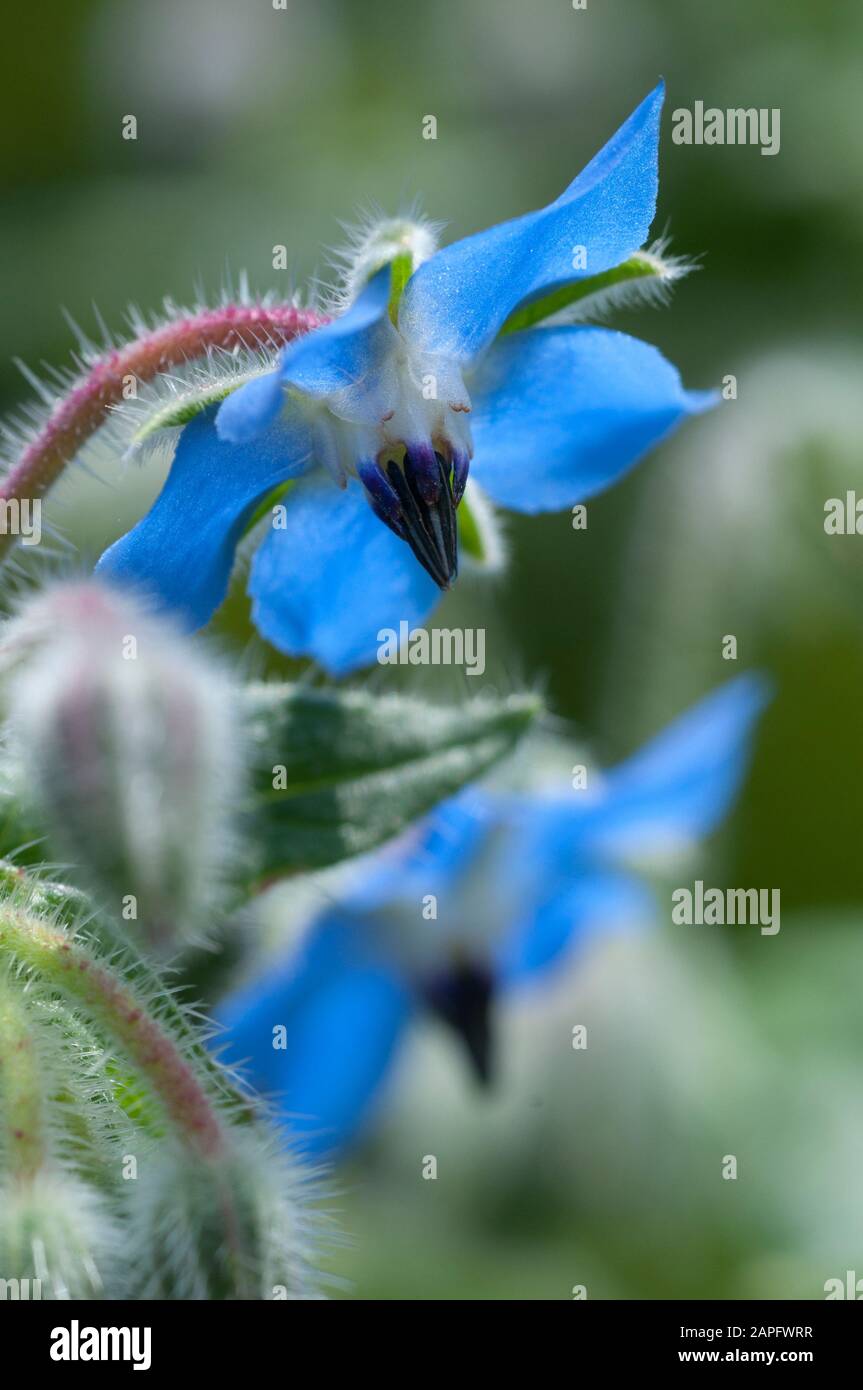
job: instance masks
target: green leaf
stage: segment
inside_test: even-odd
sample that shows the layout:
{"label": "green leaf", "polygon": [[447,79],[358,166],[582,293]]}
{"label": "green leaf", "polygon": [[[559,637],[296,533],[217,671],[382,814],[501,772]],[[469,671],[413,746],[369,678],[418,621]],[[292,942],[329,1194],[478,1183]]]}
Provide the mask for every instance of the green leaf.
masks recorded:
{"label": "green leaf", "polygon": [[660,255],[643,251],[635,254],[616,267],[597,275],[583,278],[558,288],[516,309],[504,323],[499,336],[532,327],[579,302],[596,296],[599,304],[601,298],[606,308],[618,292],[622,296],[633,282],[664,284],[685,273],[679,262],[663,259]]}
{"label": "green leaf", "polygon": [[393,323],[397,323],[399,306],[404,289],[413,271],[413,260],[410,252],[404,252],[394,258],[391,263],[391,283],[388,309],[389,315]]}
{"label": "green leaf", "polygon": [[262,368],[261,370],[228,376],[204,385],[194,386],[178,394],[155,409],[136,432],[130,442],[130,451],[133,452],[159,431],[185,425],[210,406],[221,401],[248,382],[267,373],[271,368]]}
{"label": "green leaf", "polygon": [[245,696],[253,772],[253,798],[246,828],[248,848],[247,880],[251,885],[283,874],[322,867],[376,847],[487,770],[512,750],[542,708],[536,697],[516,694],[505,698],[476,697],[449,707],[432,706],[416,697],[374,694],[363,691],[322,691],[294,685],[268,684],[248,686]]}

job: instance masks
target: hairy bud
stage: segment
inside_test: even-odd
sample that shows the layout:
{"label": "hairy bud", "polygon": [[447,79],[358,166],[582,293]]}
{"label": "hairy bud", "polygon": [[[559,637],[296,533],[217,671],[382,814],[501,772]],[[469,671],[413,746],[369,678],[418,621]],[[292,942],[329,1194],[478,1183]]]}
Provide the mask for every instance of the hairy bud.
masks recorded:
{"label": "hairy bud", "polygon": [[0,1184],[0,1280],[4,1297],[52,1300],[87,1300],[106,1296],[106,1287],[117,1261],[120,1243],[115,1217],[104,1198],[67,1173],[42,1173],[27,1183],[9,1180]]}
{"label": "hairy bud", "polygon": [[437,239],[442,226],[422,217],[415,210],[407,215],[389,218],[368,213],[356,227],[345,226],[349,239],[347,247],[335,253],[335,261],[340,273],[341,286],[332,308],[342,312],[356,297],[363,287],[385,264],[403,264],[405,279],[437,251]]}
{"label": "hairy bud", "polygon": [[259,1124],[242,1134],[235,1130],[225,1151],[203,1163],[187,1149],[162,1150],[145,1164],[131,1215],[130,1243],[136,1254],[129,1297],[178,1300],[293,1300],[319,1297],[318,1284],[310,1263],[316,1244],[315,1215],[307,1200],[308,1175],[272,1146]]}
{"label": "hairy bud", "polygon": [[225,797],[238,781],[232,691],[222,673],[190,642],[128,595],[95,582],[60,584],[36,597],[7,627],[0,651],[0,662],[7,672],[7,701],[11,750],[22,773],[24,788],[50,833],[53,850],[80,870],[110,911],[155,945],[171,945],[179,934],[197,936],[222,875],[226,854],[227,810]]}

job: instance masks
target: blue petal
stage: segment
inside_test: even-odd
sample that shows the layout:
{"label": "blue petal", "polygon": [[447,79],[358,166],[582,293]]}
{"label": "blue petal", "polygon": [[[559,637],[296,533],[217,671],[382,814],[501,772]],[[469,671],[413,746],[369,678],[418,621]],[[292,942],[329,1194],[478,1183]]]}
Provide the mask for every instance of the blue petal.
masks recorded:
{"label": "blue petal", "polygon": [[725,817],[740,789],[748,767],[756,723],[773,696],[771,683],[756,673],[744,674],[727,682],[684,714],[628,761],[607,773],[598,806],[584,813],[589,820],[589,841],[605,850],[626,848],[631,844],[691,840],[709,834]]}
{"label": "blue petal", "polygon": [[564,950],[590,930],[648,919],[650,898],[636,881],[622,875],[613,864],[619,856],[637,850],[643,852],[694,839],[712,830],[727,812],[745,775],[755,723],[769,699],[769,684],[756,675],[746,675],[733,680],[694,707],[626,763],[609,773],[594,792],[571,792],[564,798],[523,797],[512,800],[507,815],[510,850],[503,844],[497,876],[500,891],[513,903],[513,924],[502,945],[497,967],[505,983],[533,974],[556,962]]}
{"label": "blue petal", "polygon": [[216,426],[219,438],[229,443],[244,443],[263,431],[278,415],[282,407],[284,393],[278,371],[274,370],[265,375],[255,378],[233,392],[221,404],[216,415]]}
{"label": "blue petal", "polygon": [[315,398],[347,392],[350,397],[352,417],[377,416],[381,413],[376,397],[368,413],[361,408],[386,374],[387,348],[395,342],[395,332],[388,315],[391,269],[387,265],[372,278],[349,310],[333,321],[294,340],[283,349],[276,371],[247,383],[225,399],[218,412],[217,426],[220,437],[230,442],[245,442],[266,427],[278,413],[284,395],[283,384],[288,384]]}
{"label": "blue petal", "polygon": [[391,268],[385,265],[369,282],[349,310],[330,323],[294,341],[283,350],[280,368],[282,380],[312,395],[325,396],[356,384],[375,368],[379,355],[394,336],[388,316]]}
{"label": "blue petal", "polygon": [[407,544],[394,535],[370,510],[361,484],[352,480],[344,491],[337,488],[324,473],[315,473],[297,483],[287,500],[285,529],[272,529],[255,556],[249,584],[255,623],[269,641],[290,655],[315,657],[332,675],[341,676],[375,660],[379,646],[378,634],[383,627],[398,630],[402,619],[413,625],[422,622],[437,602],[439,590],[414,557]]}
{"label": "blue petal", "polygon": [[475,452],[471,473],[495,501],[514,510],[531,513],[564,509],[613,484],[686,415],[710,407],[716,399],[712,393],[684,391],[678,373],[654,347],[620,333],[592,326],[527,330],[505,337],[490,350],[470,386],[475,405],[472,424]]}
{"label": "blue petal", "polygon": [[588,858],[613,859],[636,850],[642,854],[684,845],[714,829],[729,810],[746,774],[756,722],[770,698],[770,685],[758,675],[745,674],[725,684],[677,720],[635,756],[599,779],[595,787],[563,796],[514,803],[511,815],[514,831],[524,844],[524,862],[533,864],[537,873],[565,875],[580,868]]}
{"label": "blue petal", "polygon": [[234,445],[218,440],[214,423],[215,406],[199,414],[182,432],[168,478],[150,512],[129,532],[103,554],[96,568],[106,578],[135,586],[163,608],[176,613],[191,630],[205,624],[225,596],[238,540],[258,501],[282,481],[300,474],[308,462],[309,438],[301,422],[287,410],[273,426],[252,444]]}
{"label": "blue petal", "polygon": [[564,956],[585,945],[594,935],[625,930],[650,921],[656,915],[653,897],[640,882],[621,873],[606,873],[586,867],[578,878],[561,883],[531,910],[519,916],[505,937],[496,955],[494,974],[504,988],[541,974],[560,963]]}
{"label": "blue petal", "polygon": [[[220,1055],[230,1064],[241,1065],[256,1090],[273,1098],[285,1129],[304,1151],[313,1154],[331,1153],[347,1144],[362,1126],[389,1068],[414,1008],[414,997],[399,977],[367,950],[362,920],[332,913],[315,926],[305,949],[261,980],[221,1002],[216,1016],[228,1032],[219,1035]],[[274,1030],[281,1026],[286,1030],[285,1047],[274,1047]]]}
{"label": "blue petal", "polygon": [[[404,291],[398,325],[405,338],[423,350],[468,361],[489,344],[517,304],[543,291],[595,274],[617,265],[644,243],[654,215],[658,183],[657,155],[664,86],[660,83],[557,200],[548,206],[447,246],[415,272]],[[586,265],[578,270],[573,267],[576,247],[586,249]]]}
{"label": "blue petal", "polygon": [[457,890],[459,882],[477,859],[488,836],[498,823],[499,816],[494,799],[482,790],[471,786],[442,803],[417,826],[413,827],[391,845],[368,856],[354,880],[342,895],[342,901],[358,912],[371,912],[406,900],[412,906],[430,892],[441,898],[449,889]]}

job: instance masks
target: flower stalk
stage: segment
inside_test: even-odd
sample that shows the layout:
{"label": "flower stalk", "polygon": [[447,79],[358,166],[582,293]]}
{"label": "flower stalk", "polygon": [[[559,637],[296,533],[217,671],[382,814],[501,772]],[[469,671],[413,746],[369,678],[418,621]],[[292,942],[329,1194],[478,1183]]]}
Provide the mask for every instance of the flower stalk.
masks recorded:
{"label": "flower stalk", "polygon": [[111,968],[99,960],[88,948],[61,929],[44,924],[16,908],[7,908],[0,920],[0,951],[5,951],[37,973],[70,1000],[115,1041],[144,1076],[175,1129],[192,1151],[206,1160],[220,1156],[224,1143],[223,1127],[201,1083],[168,1034],[134,990],[120,980]]}
{"label": "flower stalk", "polygon": [[5,1141],[4,1146],[9,1174],[18,1182],[31,1182],[43,1165],[45,1155],[44,1124],[41,1071],[36,1051],[36,1043],[21,993],[11,988],[5,973],[0,975],[0,1090]]}
{"label": "flower stalk", "polygon": [[[274,1140],[212,1057],[202,1065],[202,1039],[189,1040],[190,1019],[181,1013],[184,1028],[176,1024],[177,1005],[170,991],[127,951],[106,954],[63,925],[35,917],[29,903],[12,900],[0,910],[0,1106],[4,1171],[0,1172],[0,1270],[9,1269],[15,1278],[37,1278],[46,1297],[274,1298],[282,1288],[303,1297],[316,1285],[309,1258],[316,1222],[307,1213],[307,1177],[276,1149]],[[145,1114],[138,1146],[121,1113],[98,1126],[100,1151],[93,1169],[77,1142],[77,1117],[73,1115],[72,1139],[56,1121],[67,1100],[53,1065],[47,1071],[47,1044],[67,1035],[70,1026],[90,1032],[102,1058],[96,1072],[103,1101],[111,1102],[100,1081],[118,1077],[129,1090],[129,1063],[167,1124],[152,1126]],[[131,1187],[119,1180],[119,1162],[133,1156],[142,1167]],[[44,1038],[24,1010],[47,1007]],[[66,1004],[57,1034],[57,998]],[[222,1071],[218,1085],[211,1069]]]}
{"label": "flower stalk", "polygon": [[[162,325],[109,352],[90,365],[82,379],[53,406],[45,422],[0,485],[0,502],[42,498],[90,437],[101,427],[110,408],[123,400],[124,385],[131,377],[141,384],[152,380],[159,374],[201,356],[212,349],[252,348],[287,342],[326,321],[318,313],[291,305],[229,304],[202,311]],[[0,559],[15,542],[14,535],[0,534]]]}

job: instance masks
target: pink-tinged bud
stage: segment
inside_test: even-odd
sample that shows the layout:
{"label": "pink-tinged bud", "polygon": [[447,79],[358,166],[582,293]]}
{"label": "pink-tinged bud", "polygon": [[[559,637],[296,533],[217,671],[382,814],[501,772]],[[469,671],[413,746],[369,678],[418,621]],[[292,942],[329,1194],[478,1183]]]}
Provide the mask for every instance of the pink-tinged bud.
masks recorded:
{"label": "pink-tinged bud", "polygon": [[219,668],[193,643],[126,593],[91,581],[56,585],[29,603],[8,625],[0,643],[0,670],[5,671],[10,748],[19,769],[22,788],[48,830],[52,852],[77,869],[111,914],[157,947],[171,946],[181,936],[198,936],[223,876],[228,837],[227,797],[238,790],[239,762],[236,753],[232,689]]}
{"label": "pink-tinged bud", "polygon": [[164,1146],[145,1162],[139,1187],[130,1194],[129,1245],[135,1252],[126,1295],[133,1299],[294,1301],[321,1297],[321,1280],[316,1268],[325,1235],[311,1202],[316,1192],[314,1178],[272,1144],[256,1123],[242,1133],[234,1129],[225,1151],[204,1162],[186,1150]]}

